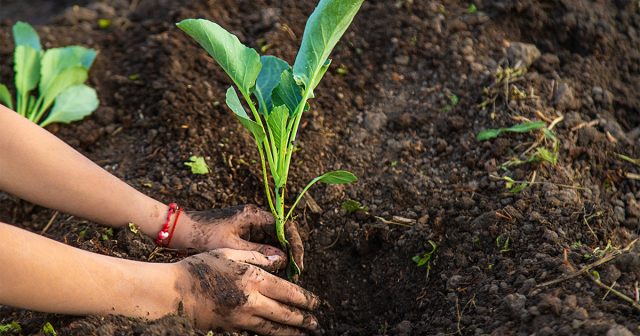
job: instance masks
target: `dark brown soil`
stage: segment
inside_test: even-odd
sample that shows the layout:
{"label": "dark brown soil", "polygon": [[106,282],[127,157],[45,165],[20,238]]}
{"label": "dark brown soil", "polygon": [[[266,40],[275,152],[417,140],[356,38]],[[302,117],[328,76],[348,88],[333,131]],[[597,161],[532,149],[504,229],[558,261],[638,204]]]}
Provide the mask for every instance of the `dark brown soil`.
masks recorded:
{"label": "dark brown soil", "polygon": [[[599,259],[595,249],[621,249],[637,237],[640,226],[640,184],[626,173],[637,173],[639,168],[615,155],[640,156],[640,8],[636,0],[476,1],[477,13],[464,1],[396,0],[368,0],[333,56],[334,61],[303,124],[290,182],[292,196],[310,179],[330,169],[350,169],[361,178],[357,185],[342,187],[318,187],[311,193],[323,212],[300,211],[300,225],[308,234],[306,268],[301,284],[328,301],[317,313],[326,333],[334,335],[530,335],[640,335],[640,313],[631,305],[583,275],[551,286],[538,286]],[[33,13],[22,2],[1,0],[0,9],[0,59],[0,80],[10,82],[12,45],[9,29],[17,17],[35,22],[46,47],[80,43],[100,50],[90,81],[101,97],[101,108],[87,120],[68,126],[51,126],[50,130],[112,173],[157,199],[179,202],[194,211],[254,202],[264,205],[257,154],[248,136],[221,102],[229,82],[214,62],[173,24],[183,18],[204,17],[220,23],[253,47],[269,46],[269,52],[292,62],[314,1],[273,0],[149,1],[88,1],[79,7],[68,7],[68,1],[49,1],[49,15]],[[0,324],[18,320],[26,334],[37,333],[47,320],[62,334],[133,335],[205,335],[182,317],[169,317],[150,323],[118,317],[68,317],[0,307]],[[154,244],[123,230],[104,240],[105,227],[63,214],[58,217],[45,235],[90,251],[147,261]],[[560,142],[558,164],[536,162],[502,170],[499,165],[523,152],[536,140],[533,134],[508,135],[484,143],[474,140],[479,130],[513,125],[524,119],[551,121],[561,115],[565,117],[554,128]],[[603,282],[634,299],[640,279],[640,247],[596,269]],[[54,213],[0,193],[0,219],[39,233]],[[499,68],[514,67],[519,59],[527,60],[535,52],[506,52],[513,42],[533,43],[541,52],[522,77],[493,86]],[[192,176],[183,163],[191,155],[205,155],[212,171],[208,176]],[[430,250],[430,239],[439,246],[429,272],[413,263],[412,257]],[[535,172],[536,183],[517,193],[508,192],[500,176],[529,181]],[[340,205],[349,198],[367,205],[369,213],[346,214]],[[177,260],[185,255],[166,253],[154,256],[153,261]],[[97,18],[112,18],[111,28],[100,30]],[[397,220],[410,219],[412,224],[390,224],[373,216]],[[460,99],[457,105],[450,103],[453,94]],[[490,97],[496,101],[480,107]]]}

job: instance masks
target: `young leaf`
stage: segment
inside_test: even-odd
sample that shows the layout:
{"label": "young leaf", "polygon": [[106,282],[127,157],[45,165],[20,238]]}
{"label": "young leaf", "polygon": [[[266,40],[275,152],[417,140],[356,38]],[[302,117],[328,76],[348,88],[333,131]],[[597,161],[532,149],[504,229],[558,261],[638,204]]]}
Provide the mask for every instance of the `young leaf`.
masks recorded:
{"label": "young leaf", "polygon": [[42,49],[39,37],[37,33],[32,26],[24,22],[19,21],[13,26],[12,30],[14,39],[15,47],[23,45],[28,46],[39,52]]}
{"label": "young leaf", "polygon": [[191,169],[192,174],[207,174],[209,173],[209,169],[203,157],[197,156],[192,156],[188,159],[191,161],[187,162],[184,162],[185,165],[190,167]]}
{"label": "young leaf", "polygon": [[340,184],[344,184],[351,183],[357,181],[357,177],[352,173],[347,171],[341,170],[335,170],[337,171],[332,171],[315,178],[310,182],[306,186],[299,195],[292,207],[290,209],[285,218],[285,223],[293,212],[293,211],[303,196],[311,186],[318,182],[320,182],[331,185]]}
{"label": "young leaf", "polygon": [[520,133],[524,133],[539,129],[545,127],[545,123],[542,121],[536,121],[534,122],[526,122],[519,124],[513,126],[505,129],[504,130],[508,132]]}
{"label": "young leaf", "polygon": [[262,56],[261,58],[262,68],[258,76],[254,92],[259,104],[259,111],[265,116],[269,114],[273,108],[272,98],[271,97],[273,91],[280,82],[282,72],[291,68],[287,62],[274,56]]}
{"label": "young leaf", "polygon": [[15,48],[14,57],[15,85],[18,92],[18,96],[24,96],[36,87],[40,78],[40,52],[29,46],[23,45],[19,45]]}
{"label": "young leaf", "polygon": [[229,87],[226,94],[226,103],[229,108],[233,111],[238,118],[242,125],[246,127],[253,135],[256,140],[260,143],[265,140],[266,136],[262,127],[258,124],[249,118],[246,111],[242,105],[236,92],[233,87]]}
{"label": "young leaf", "polygon": [[366,212],[370,209],[366,206],[363,206],[360,202],[355,200],[350,199],[342,203],[341,207],[345,210],[347,214],[350,214],[358,211],[362,211]]}
{"label": "young leaf", "polygon": [[289,112],[288,108],[284,105],[281,105],[274,108],[272,112],[267,118],[267,123],[270,134],[275,144],[278,151],[285,149],[281,148],[281,141],[283,136],[287,136],[286,129]]}
{"label": "young leaf", "polygon": [[96,51],[92,49],[88,49],[80,46],[68,46],[70,47],[48,49],[44,54],[42,58],[41,77],[39,86],[40,92],[46,92],[52,81],[65,70],[71,67],[80,66],[88,71],[92,64],[96,56]]}
{"label": "young leaf", "polygon": [[0,103],[4,104],[6,106],[11,109],[13,109],[13,103],[11,95],[8,89],[5,84],[0,84]]}
{"label": "young leaf", "polygon": [[[62,72],[52,80],[50,85],[46,87],[44,92],[39,92],[43,99],[43,104],[40,110],[42,112],[49,108],[54,101],[63,91],[72,86],[82,84],[87,80],[88,76],[87,70],[82,65],[68,68]],[[41,112],[39,116],[43,116]]]}
{"label": "young leaf", "polygon": [[99,102],[96,92],[94,89],[83,84],[72,86],[60,93],[55,100],[55,103],[51,111],[45,120],[39,124],[43,127],[52,123],[70,123],[74,121],[80,120],[89,115],[97,109]]}
{"label": "young leaf", "polygon": [[483,141],[491,139],[496,138],[503,132],[503,129],[487,129],[489,130],[484,130],[478,133],[476,137],[477,141]]}
{"label": "young leaf", "polygon": [[494,129],[490,129],[482,131],[475,137],[479,141],[483,141],[495,138],[499,136],[505,132],[520,133],[524,133],[536,130],[545,127],[545,123],[542,121],[537,121],[533,122],[527,122],[519,124],[506,128]]}
{"label": "young leaf", "polygon": [[352,173],[348,171],[340,170],[329,172],[317,178],[317,182],[321,182],[323,183],[332,185],[337,184],[345,184],[352,183],[357,181],[357,177]]}
{"label": "young leaf", "polygon": [[244,95],[248,96],[255,84],[261,69],[261,64],[259,54],[253,49],[247,47],[240,42],[236,36],[228,32],[217,24],[207,20],[201,19],[186,19],[177,24],[178,27],[198,42],[210,54],[229,76]]}
{"label": "young leaf", "polygon": [[329,55],[352,21],[364,0],[321,0],[316,8],[308,20],[304,31],[302,43],[293,67],[293,72],[296,82],[312,92],[319,82],[324,71],[322,69],[325,65]]}
{"label": "young leaf", "polygon": [[302,100],[302,89],[295,81],[289,69],[282,72],[280,82],[277,87],[273,91],[272,98],[274,106],[286,105],[289,111],[289,115],[293,116],[298,106]]}

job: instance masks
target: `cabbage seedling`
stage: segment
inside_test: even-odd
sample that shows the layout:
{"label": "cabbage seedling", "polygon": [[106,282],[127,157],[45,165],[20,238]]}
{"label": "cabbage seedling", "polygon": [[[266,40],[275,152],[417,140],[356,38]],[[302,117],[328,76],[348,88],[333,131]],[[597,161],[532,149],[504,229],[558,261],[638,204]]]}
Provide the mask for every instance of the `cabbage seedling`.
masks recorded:
{"label": "cabbage seedling", "polygon": [[[364,0],[321,0],[307,22],[300,48],[293,67],[283,60],[274,56],[260,56],[257,51],[242,44],[238,38],[215,23],[202,19],[187,19],[176,25],[194,39],[214,58],[234,83],[226,92],[226,103],[241,123],[253,135],[260,156],[265,190],[269,207],[275,218],[277,238],[284,249],[289,250],[290,260],[288,271],[289,279],[301,273],[293,258],[283,229],[304,194],[311,186],[318,182],[329,184],[345,184],[358,180],[351,172],[339,170],[326,173],[312,180],[302,191],[288,211],[285,211],[286,183],[301,117],[309,108],[308,100],[314,97],[314,90],[330,66],[329,55],[352,21]],[[239,91],[253,118],[249,116],[236,91]],[[268,179],[269,171],[272,183]]]}
{"label": "cabbage seedling", "polygon": [[[38,34],[28,23],[18,22],[13,27],[13,35],[15,44],[14,57],[15,86],[16,90],[16,103],[15,110],[21,115],[42,126],[57,122],[68,123],[82,119],[96,110],[99,104],[96,92],[93,88],[83,84],[88,79],[88,72],[96,56],[96,50],[77,46],[70,46],[59,48],[54,48],[43,51]],[[0,103],[14,110],[13,100],[6,85],[0,84]],[[30,94],[37,88],[38,96]]]}

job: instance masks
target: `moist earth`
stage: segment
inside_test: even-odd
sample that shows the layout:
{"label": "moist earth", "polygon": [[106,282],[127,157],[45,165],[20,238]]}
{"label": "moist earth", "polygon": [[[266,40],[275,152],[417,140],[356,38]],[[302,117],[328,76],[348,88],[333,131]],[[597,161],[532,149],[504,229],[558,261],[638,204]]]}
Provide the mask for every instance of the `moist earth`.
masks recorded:
{"label": "moist earth", "polygon": [[[618,154],[637,159],[640,133],[640,6],[636,0],[488,1],[368,0],[332,56],[334,61],[304,118],[290,179],[290,195],[295,195],[308,180],[330,169],[352,169],[361,179],[352,186],[316,186],[310,194],[317,205],[298,210],[298,222],[306,237],[306,267],[300,284],[326,300],[316,314],[328,335],[640,335],[637,304],[640,275],[640,247],[634,244],[640,225],[638,167]],[[89,119],[69,125],[51,125],[48,129],[113,174],[152,197],[181,204],[191,211],[253,203],[265,207],[258,157],[249,136],[222,103],[229,80],[211,58],[173,24],[185,18],[202,17],[218,22],[247,44],[292,62],[315,1],[271,0],[150,1],[42,1],[47,11],[31,10],[40,6],[4,0],[0,7],[0,78],[5,84],[12,79],[12,24],[19,19],[34,23],[46,48],[79,43],[100,50],[88,82],[97,89],[102,104]],[[0,307],[0,323],[20,322],[24,334],[37,334],[47,321],[62,335],[206,335],[180,315],[149,322],[115,316],[71,317]],[[186,257],[186,252],[156,251],[152,240],[125,229],[111,231],[94,223],[61,213],[43,235],[97,253],[144,261],[169,262]],[[40,233],[55,212],[0,193],[0,220]],[[509,126],[530,120],[543,120],[552,132],[508,133],[489,141],[476,141],[478,131]],[[204,176],[192,175],[184,163],[192,154],[205,157],[212,172]],[[612,254],[620,255],[584,274],[550,285],[546,284]],[[341,205],[348,200],[360,201],[367,209],[349,213]],[[430,251],[437,246],[429,262],[419,268],[412,258]],[[541,146],[553,155],[546,160],[534,155]],[[97,19],[111,19],[111,26],[101,30]],[[631,299],[629,303],[600,283]]]}

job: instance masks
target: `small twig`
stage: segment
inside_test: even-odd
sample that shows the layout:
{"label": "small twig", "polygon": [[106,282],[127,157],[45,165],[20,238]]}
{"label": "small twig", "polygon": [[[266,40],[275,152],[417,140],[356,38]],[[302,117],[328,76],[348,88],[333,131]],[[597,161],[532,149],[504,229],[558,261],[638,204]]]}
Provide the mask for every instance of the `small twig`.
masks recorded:
{"label": "small twig", "polygon": [[412,227],[413,225],[403,223],[391,220],[387,220],[383,218],[378,216],[375,216],[373,217],[381,221],[385,224],[390,225],[397,225],[407,227]]}
{"label": "small twig", "polygon": [[571,131],[576,131],[582,128],[586,127],[590,127],[598,125],[601,122],[597,119],[589,122],[584,122],[579,124],[571,129]]}
{"label": "small twig", "polygon": [[632,306],[638,310],[640,310],[640,304],[639,304],[635,301],[626,295],[610,286],[607,285],[603,283],[600,279],[600,278],[588,273],[584,274],[587,275],[590,279],[594,281],[594,283],[602,288],[606,289],[613,294],[617,296],[621,299],[627,302],[632,305]]}
{"label": "small twig", "polygon": [[[603,295],[602,301],[604,301],[608,295],[611,291],[612,290],[607,290],[607,291],[604,296]],[[614,288],[617,283],[617,281],[614,281],[611,286],[611,288]]]}
{"label": "small twig", "polygon": [[60,213],[57,211],[55,211],[51,218],[41,232],[41,234],[45,234],[47,231],[51,226],[54,221],[58,215]]}
{"label": "small twig", "polygon": [[636,180],[640,180],[640,174],[638,174],[627,172],[626,174],[625,172],[625,177],[627,177],[629,179]]}
{"label": "small twig", "polygon": [[339,230],[336,238],[331,244],[325,247],[321,247],[325,250],[328,250],[335,246],[338,242],[340,238],[341,234],[343,230]]}
{"label": "small twig", "polygon": [[551,130],[560,122],[564,120],[564,116],[562,115],[554,119],[551,123],[547,128],[550,130]]}
{"label": "small twig", "polygon": [[616,258],[620,255],[629,251],[637,242],[640,238],[636,238],[624,248],[620,250],[616,250],[604,257],[592,263],[581,268],[581,269],[570,274],[565,275],[553,280],[537,285],[536,288],[540,288],[549,286],[563,282],[570,279],[574,278],[583,274],[587,274],[589,270],[606,263]]}

